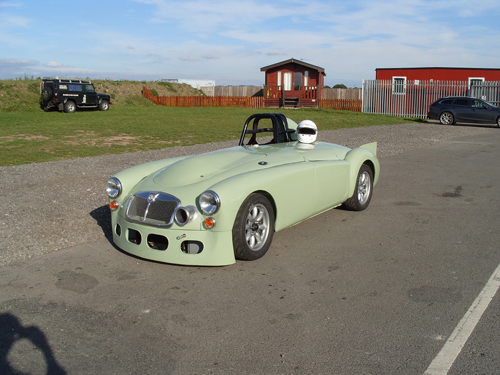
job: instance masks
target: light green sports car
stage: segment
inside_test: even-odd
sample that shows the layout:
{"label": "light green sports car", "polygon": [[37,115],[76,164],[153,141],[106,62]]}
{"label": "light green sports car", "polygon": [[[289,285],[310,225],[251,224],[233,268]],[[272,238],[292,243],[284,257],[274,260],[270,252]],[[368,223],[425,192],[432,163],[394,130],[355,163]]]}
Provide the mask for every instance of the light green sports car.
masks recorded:
{"label": "light green sports car", "polygon": [[316,141],[316,125],[308,120],[297,123],[276,112],[251,115],[245,123],[238,146],[199,155],[179,157],[142,164],[119,172],[108,180],[106,186],[110,202],[113,238],[116,245],[126,252],[139,257],[167,263],[187,265],[219,266],[232,264],[237,260],[254,260],[263,256],[270,247],[274,233],[341,204],[348,209],[362,211],[370,204],[373,188],[378,179],[380,166],[376,154],[377,143],[371,143],[352,149],[337,145]]}

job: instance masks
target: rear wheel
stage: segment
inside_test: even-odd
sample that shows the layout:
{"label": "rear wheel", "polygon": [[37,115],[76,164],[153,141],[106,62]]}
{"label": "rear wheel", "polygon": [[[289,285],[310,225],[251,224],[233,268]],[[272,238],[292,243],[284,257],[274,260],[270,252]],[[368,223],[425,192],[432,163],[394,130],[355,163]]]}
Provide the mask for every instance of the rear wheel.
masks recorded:
{"label": "rear wheel", "polygon": [[355,188],[354,193],[351,198],[344,202],[344,207],[350,210],[355,211],[361,211],[367,208],[371,200],[373,187],[373,170],[364,163],[359,170]]}
{"label": "rear wheel", "polygon": [[261,258],[268,250],[271,244],[274,232],[274,226],[275,216],[273,208],[270,202],[265,196],[255,193],[248,196],[241,206],[238,212],[232,229],[233,245],[236,258],[242,260],[255,260]]}
{"label": "rear wheel", "polygon": [[64,111],[67,113],[72,113],[76,111],[76,106],[75,102],[71,101],[69,101],[64,104]]}
{"label": "rear wheel", "polygon": [[496,123],[499,128],[500,126],[500,116],[496,119]]}
{"label": "rear wheel", "polygon": [[452,125],[456,122],[455,121],[453,114],[449,112],[444,112],[440,115],[439,119],[441,124],[446,125]]}

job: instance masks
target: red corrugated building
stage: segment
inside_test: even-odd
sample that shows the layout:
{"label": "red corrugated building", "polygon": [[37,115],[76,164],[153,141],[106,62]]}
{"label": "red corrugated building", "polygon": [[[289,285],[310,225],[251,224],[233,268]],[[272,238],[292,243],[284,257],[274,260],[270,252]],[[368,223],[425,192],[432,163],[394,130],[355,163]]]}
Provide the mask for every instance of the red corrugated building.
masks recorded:
{"label": "red corrugated building", "polygon": [[417,80],[428,81],[467,81],[470,86],[471,81],[475,82],[496,81],[500,81],[500,69],[488,68],[476,68],[442,67],[418,67],[414,68],[376,68],[376,80],[390,80],[399,79],[407,81],[413,81]]}

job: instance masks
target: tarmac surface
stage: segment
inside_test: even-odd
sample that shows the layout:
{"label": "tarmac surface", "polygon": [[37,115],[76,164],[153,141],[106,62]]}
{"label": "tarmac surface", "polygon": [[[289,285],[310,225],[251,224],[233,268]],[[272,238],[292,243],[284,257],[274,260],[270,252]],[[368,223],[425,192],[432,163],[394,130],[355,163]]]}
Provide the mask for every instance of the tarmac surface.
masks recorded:
{"label": "tarmac surface", "polygon": [[[500,218],[500,177],[498,171],[500,156],[500,129],[491,127],[477,134],[453,139],[383,158],[381,176],[369,208],[361,213],[334,209],[276,234],[271,248],[264,258],[253,262],[241,262],[225,267],[187,267],[156,263],[132,257],[118,250],[102,235],[101,239],[2,266],[0,275],[0,373],[134,374],[139,373],[196,374],[423,374],[441,349],[500,264],[498,223]],[[497,292],[451,367],[449,374],[497,374],[500,363],[499,325],[500,297]]]}

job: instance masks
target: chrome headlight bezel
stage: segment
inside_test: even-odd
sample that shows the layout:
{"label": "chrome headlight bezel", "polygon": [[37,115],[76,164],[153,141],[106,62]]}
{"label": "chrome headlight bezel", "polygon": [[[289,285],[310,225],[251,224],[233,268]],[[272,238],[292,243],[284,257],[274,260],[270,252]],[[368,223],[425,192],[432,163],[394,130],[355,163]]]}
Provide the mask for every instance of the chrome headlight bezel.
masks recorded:
{"label": "chrome headlight bezel", "polygon": [[211,190],[207,190],[200,195],[199,200],[199,205],[202,212],[206,215],[214,215],[220,209],[221,203],[220,196],[219,198],[218,194]]}
{"label": "chrome headlight bezel", "polygon": [[122,185],[119,179],[115,177],[112,177],[107,180],[106,185],[106,191],[109,197],[113,199],[117,197],[121,194],[122,190]]}

